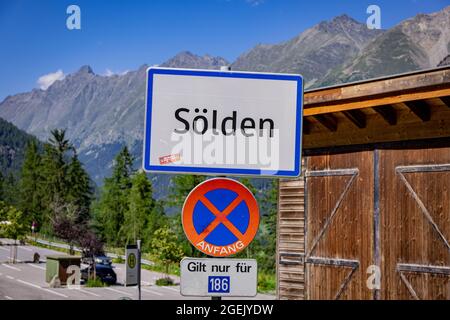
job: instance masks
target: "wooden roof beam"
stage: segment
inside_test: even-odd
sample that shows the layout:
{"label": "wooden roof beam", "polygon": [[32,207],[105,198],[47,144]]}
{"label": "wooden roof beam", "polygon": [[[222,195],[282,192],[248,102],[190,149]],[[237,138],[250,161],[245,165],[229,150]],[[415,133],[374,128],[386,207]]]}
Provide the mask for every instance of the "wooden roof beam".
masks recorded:
{"label": "wooden roof beam", "polygon": [[450,96],[444,96],[446,97],[441,97],[440,99],[446,106],[450,108]]}
{"label": "wooden roof beam", "polygon": [[433,88],[438,89],[449,88],[450,78],[450,66],[443,67],[445,68],[434,70],[425,70],[411,74],[395,75],[379,79],[371,79],[355,83],[344,84],[332,87],[312,89],[305,92],[304,101],[305,106],[316,104],[323,104],[328,105],[337,101],[342,101],[380,95],[396,96],[411,91],[428,91]]}
{"label": "wooden roof beam", "polygon": [[337,119],[333,116],[330,114],[318,114],[320,115],[315,115],[314,118],[318,121],[331,132],[336,132],[338,124],[337,123]]}
{"label": "wooden roof beam", "polygon": [[[325,104],[316,105],[306,104],[306,99],[305,101],[304,116],[311,116],[321,114],[340,112],[350,110],[367,108],[404,103],[410,101],[430,99],[433,99],[445,96],[450,96],[450,86],[447,88],[429,89],[425,91],[409,93],[403,93],[393,96],[375,97],[361,97],[354,101],[345,101],[335,100]],[[305,97],[308,95],[305,92]]]}
{"label": "wooden roof beam", "polygon": [[419,101],[412,101],[403,103],[419,118],[424,122],[430,121],[431,117],[431,111],[429,106],[426,102],[422,100],[417,100]]}
{"label": "wooden roof beam", "polygon": [[396,110],[391,106],[384,106],[380,107],[375,107],[373,108],[388,124],[392,125],[396,125],[397,123],[397,117]]}
{"label": "wooden roof beam", "polygon": [[362,129],[366,127],[367,124],[366,117],[365,113],[360,110],[347,110],[349,111],[344,111],[342,112],[351,122],[357,126],[357,127]]}
{"label": "wooden roof beam", "polygon": [[303,133],[307,135],[311,133],[311,122],[305,117],[303,117]]}

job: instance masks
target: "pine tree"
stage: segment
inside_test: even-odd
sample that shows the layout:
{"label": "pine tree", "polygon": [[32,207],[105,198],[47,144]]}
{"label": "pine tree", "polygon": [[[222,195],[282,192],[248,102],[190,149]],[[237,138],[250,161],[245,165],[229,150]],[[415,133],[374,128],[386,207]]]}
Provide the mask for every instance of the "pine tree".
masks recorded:
{"label": "pine tree", "polygon": [[41,232],[53,233],[53,227],[51,221],[53,221],[58,213],[58,212],[54,209],[63,205],[68,205],[67,200],[68,183],[66,178],[69,164],[69,152],[74,150],[72,145],[66,137],[66,131],[64,130],[56,129],[51,131],[51,136],[48,141],[48,143],[44,145],[44,152],[42,158],[41,172],[44,177],[43,188],[43,214],[41,228]]}
{"label": "pine tree", "polygon": [[4,179],[2,174],[0,171],[0,201],[4,201]]}
{"label": "pine tree", "polygon": [[42,160],[43,164],[43,172],[46,178],[46,186],[47,202],[51,203],[55,201],[64,201],[67,194],[68,185],[66,178],[69,164],[67,160],[68,157],[67,152],[74,150],[72,145],[65,136],[65,130],[56,129],[51,131],[51,137],[48,142],[50,142],[44,146],[44,155]]}
{"label": "pine tree", "polygon": [[93,192],[92,183],[88,174],[84,169],[81,163],[78,158],[76,151],[74,149],[74,153],[70,162],[68,166],[66,179],[67,187],[66,186],[67,191],[66,200],[76,206],[79,210],[79,215],[76,222],[79,223],[86,223],[89,219],[89,213]]}
{"label": "pine tree", "polygon": [[252,194],[256,196],[257,192],[257,189],[254,187],[249,178],[241,178],[240,181],[243,184],[247,187]]}
{"label": "pine tree", "polygon": [[21,178],[19,183],[20,189],[20,196],[19,207],[29,222],[36,221],[40,227],[42,222],[43,200],[43,183],[44,179],[41,173],[42,158],[39,152],[37,144],[35,141],[31,141],[28,145],[25,152],[25,157],[21,173]]}
{"label": "pine tree", "polygon": [[125,213],[128,209],[129,204],[128,199],[129,193],[132,186],[131,179],[133,158],[130,154],[127,147],[124,147],[116,157],[114,163],[113,171],[111,177],[105,178],[103,189],[102,187],[100,198],[94,207],[95,223],[95,227],[102,236],[105,241],[110,245],[119,246],[124,244],[124,240],[120,233],[121,228],[124,222]]}
{"label": "pine tree", "polygon": [[271,186],[263,200],[264,200],[265,207],[264,208],[265,214],[262,219],[262,223],[264,224],[265,233],[264,237],[264,241],[262,245],[265,249],[264,255],[261,258],[261,267],[266,270],[271,272],[275,272],[276,250],[277,214],[278,208],[278,192],[279,181],[276,179],[274,179]]}
{"label": "pine tree", "polygon": [[132,186],[128,197],[129,203],[128,209],[125,213],[124,218],[124,223],[122,227],[122,232],[126,239],[127,243],[135,243],[137,239],[144,239],[144,231],[147,227],[149,218],[155,206],[154,200],[152,197],[152,186],[150,182],[147,178],[145,172],[137,172],[131,179]]}
{"label": "pine tree", "polygon": [[3,177],[3,198],[5,203],[12,206],[17,207],[19,199],[18,195],[19,191],[18,183],[17,179],[11,171],[4,179]]}
{"label": "pine tree", "polygon": [[172,191],[169,195],[169,199],[168,204],[175,207],[181,208],[184,203],[185,199],[192,190],[199,184],[205,180],[206,176],[196,175],[177,175],[172,178],[172,182],[173,186]]}

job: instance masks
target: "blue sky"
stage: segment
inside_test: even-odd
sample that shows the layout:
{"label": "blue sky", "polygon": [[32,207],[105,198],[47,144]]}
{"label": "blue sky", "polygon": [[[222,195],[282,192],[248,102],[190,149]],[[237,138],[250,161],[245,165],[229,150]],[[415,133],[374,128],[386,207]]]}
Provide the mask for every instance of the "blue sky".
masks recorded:
{"label": "blue sky", "polygon": [[[275,43],[289,39],[321,21],[331,19],[336,16],[345,13],[362,22],[367,20],[366,8],[372,4],[380,5],[383,29],[389,28],[403,20],[419,13],[428,13],[440,10],[450,4],[450,0],[319,0],[312,1],[294,0],[133,0],[0,0],[0,102],[8,95],[26,91],[39,86],[36,82],[40,76],[60,70],[65,74],[75,72],[81,65],[90,64],[97,74],[104,74],[109,70],[116,73],[136,69],[143,64],[160,64],[180,51],[187,50],[197,54],[219,55],[231,61],[258,43]],[[66,25],[66,9],[71,3],[81,7],[81,30],[67,30]]]}

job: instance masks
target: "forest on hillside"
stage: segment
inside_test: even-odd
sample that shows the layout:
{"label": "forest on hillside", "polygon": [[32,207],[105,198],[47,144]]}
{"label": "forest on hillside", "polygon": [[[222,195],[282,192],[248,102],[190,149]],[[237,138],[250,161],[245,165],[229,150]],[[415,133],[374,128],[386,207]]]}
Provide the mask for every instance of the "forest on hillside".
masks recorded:
{"label": "forest on hillside", "polygon": [[[23,158],[14,160],[21,164],[16,174],[0,175],[0,221],[7,221],[11,223],[8,234],[2,235],[18,239],[24,239],[30,234],[32,223],[36,226],[36,231],[39,236],[64,241],[72,247],[80,247],[85,255],[98,255],[107,252],[123,253],[126,244],[135,244],[138,239],[142,240],[143,257],[156,262],[156,268],[167,273],[179,273],[179,262],[184,256],[197,257],[205,256],[191,245],[184,234],[181,221],[181,208],[187,195],[196,185],[205,180],[206,176],[180,175],[173,176],[170,194],[163,199],[158,200],[154,198],[151,180],[145,172],[133,168],[133,158],[126,146],[116,155],[111,175],[105,178],[100,188],[95,188],[94,184],[80,161],[75,147],[66,137],[65,130],[54,129],[46,143],[41,143],[34,138],[18,136],[11,137],[11,145],[23,142]],[[235,257],[254,258],[258,261],[260,289],[264,291],[273,290],[275,285],[276,210],[277,200],[277,181],[273,180],[267,192],[258,194],[261,217],[260,229],[254,241]],[[239,180],[255,194],[259,193],[248,179],[244,178]],[[176,213],[168,216],[165,211],[169,206]]]}

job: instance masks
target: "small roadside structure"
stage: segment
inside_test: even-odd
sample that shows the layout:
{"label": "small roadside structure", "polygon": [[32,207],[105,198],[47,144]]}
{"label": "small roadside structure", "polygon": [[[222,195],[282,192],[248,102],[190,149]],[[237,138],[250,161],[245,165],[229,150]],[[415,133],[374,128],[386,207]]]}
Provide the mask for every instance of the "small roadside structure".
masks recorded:
{"label": "small roadside structure", "polygon": [[278,298],[283,299],[432,299],[450,299],[450,66],[308,91],[304,96],[303,175],[297,179],[285,179],[280,182],[277,241]]}
{"label": "small roadside structure", "polygon": [[61,255],[52,255],[46,257],[47,262],[46,263],[46,282],[49,284],[56,275],[59,279],[62,286],[67,284],[67,278],[71,275],[67,273],[67,268],[74,265],[80,268],[81,257],[77,256]]}

